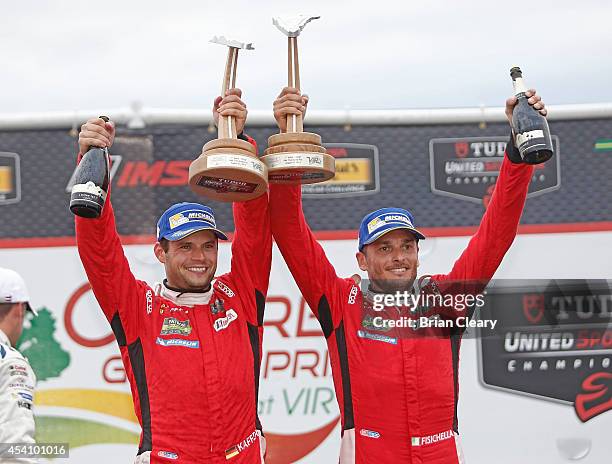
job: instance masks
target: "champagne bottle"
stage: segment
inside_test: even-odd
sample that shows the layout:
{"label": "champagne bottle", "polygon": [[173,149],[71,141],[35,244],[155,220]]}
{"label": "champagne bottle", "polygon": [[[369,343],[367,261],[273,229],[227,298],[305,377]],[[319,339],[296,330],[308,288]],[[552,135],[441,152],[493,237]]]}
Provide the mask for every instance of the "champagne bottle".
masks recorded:
{"label": "champagne bottle", "polygon": [[[75,176],[75,183],[71,190],[70,205],[70,209],[72,213],[78,216],[86,218],[96,218],[100,216],[105,203],[110,182],[109,165],[109,156],[107,148],[89,147],[89,149],[82,158],[78,166]],[[105,122],[109,122],[109,118],[105,116],[100,116]]]}
{"label": "champagne bottle", "polygon": [[513,111],[512,118],[512,125],[515,136],[515,144],[524,162],[528,164],[539,164],[545,162],[553,156],[553,147],[549,127],[546,118],[528,103],[528,98],[525,93],[527,89],[523,81],[522,73],[519,67],[514,67],[510,69],[510,74],[513,80],[514,91],[517,98],[518,102]]}

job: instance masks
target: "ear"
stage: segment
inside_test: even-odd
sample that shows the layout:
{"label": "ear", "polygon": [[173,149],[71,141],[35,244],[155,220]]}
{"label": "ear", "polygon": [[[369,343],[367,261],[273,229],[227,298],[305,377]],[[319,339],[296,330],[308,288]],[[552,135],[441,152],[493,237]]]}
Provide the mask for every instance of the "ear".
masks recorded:
{"label": "ear", "polygon": [[26,307],[26,303],[19,303],[18,305],[18,309],[17,313],[19,317],[19,319],[23,321],[23,320],[25,317],[27,311]]}
{"label": "ear", "polygon": [[154,246],[154,253],[157,258],[159,262],[165,264],[165,260],[166,258],[165,253],[160,243],[156,242]]}
{"label": "ear", "polygon": [[356,255],[357,262],[359,267],[361,271],[367,271],[367,259],[364,253],[360,252],[357,252]]}

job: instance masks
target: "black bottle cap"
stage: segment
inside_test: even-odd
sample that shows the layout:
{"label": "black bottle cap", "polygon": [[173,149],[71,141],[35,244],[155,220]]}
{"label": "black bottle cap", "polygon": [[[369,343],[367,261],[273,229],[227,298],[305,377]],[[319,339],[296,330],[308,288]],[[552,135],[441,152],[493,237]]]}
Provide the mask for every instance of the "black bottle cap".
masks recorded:
{"label": "black bottle cap", "polygon": [[521,69],[517,66],[513,67],[512,67],[510,71],[510,74],[513,79],[520,78],[522,77],[522,73]]}

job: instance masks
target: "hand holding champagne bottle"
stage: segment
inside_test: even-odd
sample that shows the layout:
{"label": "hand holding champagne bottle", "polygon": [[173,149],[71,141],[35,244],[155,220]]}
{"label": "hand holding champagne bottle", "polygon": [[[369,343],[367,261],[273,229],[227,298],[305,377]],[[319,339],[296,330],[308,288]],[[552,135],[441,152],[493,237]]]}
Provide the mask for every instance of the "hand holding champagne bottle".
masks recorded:
{"label": "hand holding champagne bottle", "polygon": [[547,110],[534,89],[527,89],[522,77],[522,73],[519,67],[513,67],[510,72],[513,82],[515,96],[506,102],[506,114],[512,127],[515,145],[519,152],[523,162],[527,164],[539,164],[545,162],[553,156],[553,146],[549,128],[546,118]]}
{"label": "hand holding champagne bottle", "polygon": [[100,216],[105,203],[110,181],[108,148],[113,144],[115,129],[113,123],[109,122],[109,118],[105,116],[89,120],[82,126],[79,136],[79,151],[83,156],[76,171],[75,182],[71,192],[70,209],[73,214],[87,218],[96,218]]}

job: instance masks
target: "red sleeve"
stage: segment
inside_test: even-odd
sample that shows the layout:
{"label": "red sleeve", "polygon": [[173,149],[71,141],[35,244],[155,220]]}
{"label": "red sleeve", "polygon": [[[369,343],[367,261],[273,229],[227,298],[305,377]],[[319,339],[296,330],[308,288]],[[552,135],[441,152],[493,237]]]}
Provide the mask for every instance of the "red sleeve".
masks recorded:
{"label": "red sleeve", "polygon": [[[233,214],[235,225],[235,232],[232,244],[231,271],[228,276],[244,304],[248,319],[251,324],[262,326],[263,322],[263,312],[268,288],[271,265],[271,259],[272,239],[268,206],[268,194],[265,193],[258,198],[244,202],[237,202],[233,204]],[[249,138],[249,142],[256,146],[254,140]]]}
{"label": "red sleeve", "polygon": [[513,242],[515,237],[525,202],[529,184],[533,173],[533,166],[522,164],[514,164],[505,155],[493,195],[477,231],[453,267],[449,274],[432,276],[432,279],[437,281],[448,280],[456,281],[475,280],[481,281],[483,287],[492,277],[501,263],[505,254]]}
{"label": "red sleeve", "polygon": [[346,279],[339,278],[321,246],[316,240],[306,221],[302,210],[301,193],[301,186],[270,184],[270,212],[272,231],[275,240],[304,298],[317,318],[322,322],[321,317],[327,317],[321,313],[323,307],[330,312],[334,328],[338,327],[342,317],[342,306],[341,299],[344,291],[349,285]]}
{"label": "red sleeve", "polygon": [[101,216],[96,219],[88,219],[75,216],[75,227],[78,251],[95,296],[107,319],[112,322],[114,317],[118,314],[124,330],[128,338],[128,342],[137,336],[139,325],[138,309],[146,307],[141,305],[145,290],[146,284],[136,280],[131,271],[127,260],[124,254],[116,228],[114,215],[109,194]]}

